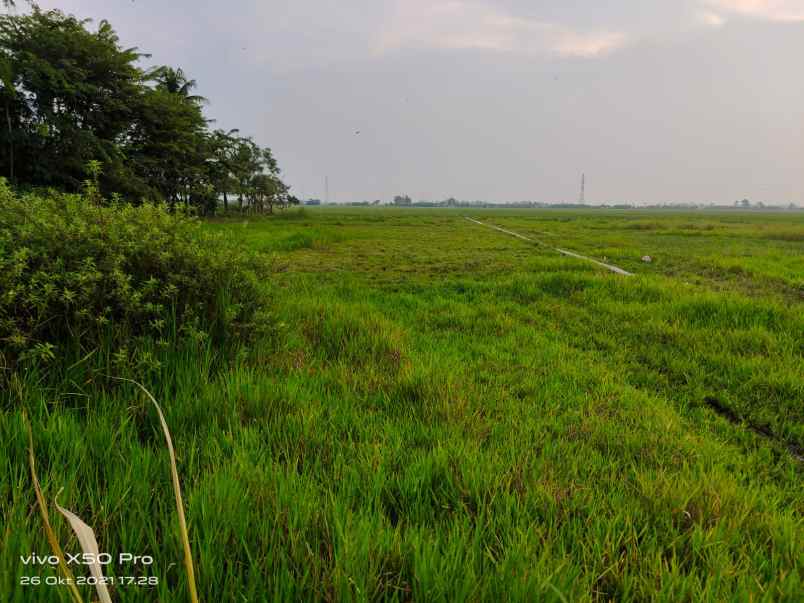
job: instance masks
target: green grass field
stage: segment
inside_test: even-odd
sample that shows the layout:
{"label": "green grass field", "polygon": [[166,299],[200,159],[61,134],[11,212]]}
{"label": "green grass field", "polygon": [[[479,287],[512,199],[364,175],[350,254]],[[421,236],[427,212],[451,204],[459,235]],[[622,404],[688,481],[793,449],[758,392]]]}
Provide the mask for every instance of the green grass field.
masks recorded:
{"label": "green grass field", "polygon": [[[272,271],[264,292],[273,302],[277,332],[226,362],[213,349],[172,354],[142,378],[161,402],[176,445],[201,600],[454,601],[802,601],[804,585],[804,213],[337,209],[306,209],[268,219],[229,218],[208,224],[261,254]],[[49,551],[31,487],[22,405],[31,416],[40,481],[49,501],[63,488],[58,500],[95,528],[102,550],[154,556],[153,566],[107,568],[108,575],[159,577],[158,587],[114,586],[114,601],[188,601],[168,463],[157,419],[134,386],[98,387],[80,368],[58,387],[31,375],[14,391],[3,392],[0,420],[0,509],[4,521],[0,557],[0,599],[15,602],[69,600],[65,587],[19,585],[25,575],[57,576],[55,569],[30,570],[19,556]],[[627,278],[552,250],[566,248],[635,272]],[[531,244],[464,220],[467,215],[538,240]],[[78,552],[62,518],[50,517],[67,551]]]}

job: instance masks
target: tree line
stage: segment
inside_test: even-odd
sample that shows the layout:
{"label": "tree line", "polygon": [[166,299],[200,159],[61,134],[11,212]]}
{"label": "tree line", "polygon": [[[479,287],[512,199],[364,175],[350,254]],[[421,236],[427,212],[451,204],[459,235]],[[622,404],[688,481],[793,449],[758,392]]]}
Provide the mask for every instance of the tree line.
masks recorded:
{"label": "tree line", "polygon": [[0,15],[0,175],[19,188],[48,187],[72,192],[81,190],[89,175],[87,166],[101,166],[100,174],[94,174],[103,195],[132,201],[165,201],[171,206],[193,206],[203,213],[212,213],[220,204],[268,212],[296,201],[280,178],[280,171],[271,151],[235,130],[211,129],[203,110],[206,100],[195,93],[196,82],[179,68],[164,66],[145,69],[139,63],[150,56],[134,48],[123,48],[111,24],[104,20],[90,30],[90,21],[55,10],[44,11],[33,5],[31,13]]}

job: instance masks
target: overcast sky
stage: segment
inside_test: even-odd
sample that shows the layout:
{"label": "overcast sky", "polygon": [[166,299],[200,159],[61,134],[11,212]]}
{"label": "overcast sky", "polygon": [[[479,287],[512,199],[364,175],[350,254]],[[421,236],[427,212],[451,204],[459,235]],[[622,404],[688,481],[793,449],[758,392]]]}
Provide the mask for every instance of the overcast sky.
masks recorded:
{"label": "overcast sky", "polygon": [[323,198],[325,176],[329,177],[330,199],[340,202],[391,197],[405,192],[415,199],[522,200],[556,201],[577,199],[581,172],[586,172],[588,202],[730,202],[747,197],[755,201],[804,202],[804,0],[277,0],[39,0],[41,6],[113,23],[124,43],[153,54],[152,63],[180,66],[200,83],[198,92],[211,100],[206,112],[223,128],[237,128],[273,149],[287,181],[298,196]]}

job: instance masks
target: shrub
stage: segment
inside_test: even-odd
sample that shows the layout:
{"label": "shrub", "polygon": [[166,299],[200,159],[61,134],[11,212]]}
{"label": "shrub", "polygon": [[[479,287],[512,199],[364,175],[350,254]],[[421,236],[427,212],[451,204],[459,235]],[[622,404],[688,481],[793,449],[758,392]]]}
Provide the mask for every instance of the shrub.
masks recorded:
{"label": "shrub", "polygon": [[248,335],[265,322],[264,293],[260,289],[252,257],[228,244],[222,236],[205,233],[196,219],[170,213],[165,206],[145,205],[136,207],[114,203],[102,207],[82,196],[52,193],[17,195],[0,179],[0,354],[11,369],[28,360],[46,361],[99,350],[122,353],[144,338],[166,347],[187,338],[219,344]]}

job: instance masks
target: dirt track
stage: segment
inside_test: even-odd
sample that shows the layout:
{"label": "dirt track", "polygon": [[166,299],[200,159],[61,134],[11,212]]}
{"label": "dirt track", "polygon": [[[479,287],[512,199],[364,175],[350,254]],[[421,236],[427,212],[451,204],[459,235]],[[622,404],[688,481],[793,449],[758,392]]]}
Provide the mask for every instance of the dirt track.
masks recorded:
{"label": "dirt track", "polygon": [[[563,255],[591,262],[618,274],[626,276],[633,276],[633,274],[616,266],[605,263],[571,251],[559,248],[551,248],[555,251]],[[542,244],[538,241],[527,237],[518,233],[512,231],[506,230],[494,225],[484,223],[469,217],[464,217],[468,220],[476,224],[490,228],[518,238],[527,241]]]}

